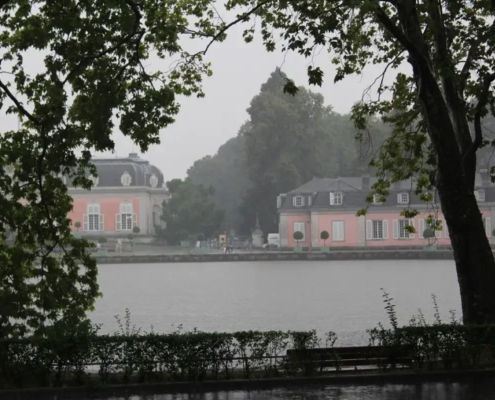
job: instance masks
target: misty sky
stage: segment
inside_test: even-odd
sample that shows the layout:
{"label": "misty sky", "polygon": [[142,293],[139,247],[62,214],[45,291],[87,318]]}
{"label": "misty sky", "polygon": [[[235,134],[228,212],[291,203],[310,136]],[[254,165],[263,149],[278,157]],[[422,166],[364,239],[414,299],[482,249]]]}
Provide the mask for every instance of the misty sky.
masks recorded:
{"label": "misty sky", "polygon": [[[259,41],[248,44],[243,43],[241,27],[231,31],[227,40],[223,43],[217,43],[212,46],[207,54],[206,59],[212,63],[214,75],[204,81],[205,98],[180,98],[181,110],[174,124],[161,131],[161,144],[151,147],[147,153],[139,155],[147,159],[162,170],[166,180],[185,177],[187,169],[192,165],[194,161],[207,155],[213,155],[226,140],[237,135],[238,129],[248,118],[247,109],[251,100],[259,91],[261,84],[267,80],[271,72],[281,66],[283,71],[299,85],[308,85],[306,72],[309,61],[301,56],[291,53],[285,55],[280,52],[267,53]],[[348,113],[354,102],[361,99],[363,91],[381,73],[383,66],[369,66],[363,75],[350,77],[337,84],[333,83],[334,70],[331,65],[330,57],[324,50],[313,59],[314,64],[324,70],[326,79],[322,88],[310,88],[323,94],[326,104],[333,106],[334,110],[340,113]],[[125,157],[132,151],[139,152],[129,139],[117,132],[114,137],[117,152],[109,157]],[[2,122],[0,130],[3,131],[17,128],[17,118],[10,116],[1,115]],[[168,69],[170,61],[153,61],[145,63],[151,69]],[[41,55],[33,57],[33,66],[40,65],[42,61]],[[192,44],[195,49],[203,48],[203,44],[196,42]],[[386,81],[391,81],[394,75],[392,71]]]}

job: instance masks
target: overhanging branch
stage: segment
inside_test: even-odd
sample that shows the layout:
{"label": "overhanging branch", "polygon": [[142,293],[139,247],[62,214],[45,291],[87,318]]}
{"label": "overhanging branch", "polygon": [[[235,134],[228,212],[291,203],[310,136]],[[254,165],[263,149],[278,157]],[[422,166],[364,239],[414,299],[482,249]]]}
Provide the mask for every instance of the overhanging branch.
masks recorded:
{"label": "overhanging branch", "polygon": [[41,122],[24,108],[24,107],[12,93],[6,85],[1,81],[0,82],[0,89],[2,89],[6,94],[14,103],[20,113],[26,117],[36,125],[41,125]]}
{"label": "overhanging branch", "polygon": [[104,57],[104,56],[113,52],[118,49],[123,45],[130,41],[138,32],[140,24],[142,17],[141,13],[139,9],[138,3],[130,0],[125,0],[125,3],[130,7],[132,11],[135,15],[135,20],[132,32],[123,37],[120,41],[113,46],[101,52],[92,55],[88,55],[82,58],[77,64],[70,72],[67,76],[62,83],[63,84],[67,83],[74,75],[86,62],[98,59]]}

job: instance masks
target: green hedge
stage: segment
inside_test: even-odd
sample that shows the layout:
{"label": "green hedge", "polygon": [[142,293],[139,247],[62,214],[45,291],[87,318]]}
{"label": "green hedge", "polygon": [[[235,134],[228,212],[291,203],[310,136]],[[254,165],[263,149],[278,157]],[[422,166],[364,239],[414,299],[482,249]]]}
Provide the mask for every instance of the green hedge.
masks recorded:
{"label": "green hedge", "polygon": [[257,378],[278,376],[282,373],[287,374],[297,374],[297,370],[288,371],[284,369],[283,357],[289,348],[299,349],[312,348],[323,345],[318,338],[315,331],[301,332],[282,332],[278,331],[262,332],[254,331],[230,333],[206,333],[195,331],[191,332],[167,334],[93,335],[78,335],[61,338],[0,340],[0,388],[37,386],[35,387],[141,382],[174,381],[200,381],[206,379]]}
{"label": "green hedge", "polygon": [[367,331],[370,336],[370,345],[387,347],[388,366],[394,366],[399,358],[408,357],[412,358],[412,367],[416,370],[429,370],[472,369],[495,366],[495,325],[464,325],[455,323],[447,324],[434,324],[436,325],[413,326],[385,329],[381,326]]}

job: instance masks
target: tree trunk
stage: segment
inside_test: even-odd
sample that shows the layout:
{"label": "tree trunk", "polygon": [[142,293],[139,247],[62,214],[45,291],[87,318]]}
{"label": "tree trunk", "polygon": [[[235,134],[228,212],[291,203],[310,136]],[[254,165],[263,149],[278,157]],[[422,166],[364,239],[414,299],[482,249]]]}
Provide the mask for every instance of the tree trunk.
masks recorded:
{"label": "tree trunk", "polygon": [[[458,133],[454,127],[454,121],[444,96],[439,86],[428,48],[425,42],[416,10],[416,2],[412,0],[397,2],[401,30],[391,22],[384,13],[377,13],[378,17],[385,27],[400,40],[409,53],[409,61],[412,67],[422,108],[422,113],[428,125],[428,133],[434,146],[437,157],[438,167],[437,181],[434,183],[438,190],[442,209],[448,226],[453,249],[460,290],[464,323],[495,323],[495,261],[487,237],[480,212],[473,192],[476,160],[474,153],[471,160],[464,160],[465,148],[471,141],[471,137],[460,138],[461,128]],[[463,139],[467,143],[458,143]],[[451,95],[450,102],[454,101]]]}
{"label": "tree trunk", "polygon": [[480,212],[474,194],[466,194],[462,189],[461,185],[453,186],[447,182],[440,175],[438,185],[438,189],[443,213],[447,222],[453,250],[461,296],[463,319],[465,323],[478,323],[495,322],[495,263],[491,247],[488,241]]}

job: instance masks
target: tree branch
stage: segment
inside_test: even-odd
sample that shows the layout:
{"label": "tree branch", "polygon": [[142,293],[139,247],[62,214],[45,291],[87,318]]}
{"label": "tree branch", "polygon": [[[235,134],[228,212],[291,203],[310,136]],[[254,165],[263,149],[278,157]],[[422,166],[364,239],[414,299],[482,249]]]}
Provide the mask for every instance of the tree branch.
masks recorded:
{"label": "tree branch", "polygon": [[135,15],[135,21],[132,32],[122,38],[118,43],[111,47],[99,53],[83,57],[78,63],[70,72],[67,76],[62,83],[63,84],[67,83],[82,66],[88,61],[94,60],[103,57],[108,54],[113,52],[128,42],[137,34],[139,29],[142,16],[137,3],[133,1],[129,0],[125,0],[125,2],[132,10]]}
{"label": "tree branch", "polygon": [[390,32],[409,53],[415,57],[424,58],[424,56],[416,46],[413,42],[411,42],[401,29],[392,21],[386,13],[384,9],[376,2],[376,10],[375,14],[380,23]]}
{"label": "tree branch", "polygon": [[472,66],[473,62],[474,53],[479,43],[475,41],[471,46],[468,52],[468,53],[467,57],[460,74],[460,83],[459,90],[461,97],[463,97],[466,83],[469,76],[470,70]]}
{"label": "tree branch", "polygon": [[26,117],[36,125],[41,125],[41,121],[39,120],[26,110],[9,89],[1,80],[0,83],[0,87],[14,103],[21,114],[22,114]]}
{"label": "tree branch", "polygon": [[193,55],[192,58],[193,58],[199,55],[205,55],[213,43],[219,39],[225,32],[233,26],[239,23],[244,21],[253,14],[265,5],[273,1],[274,0],[264,0],[257,5],[249,11],[245,13],[233,21],[223,27],[217,34],[213,36],[211,40],[208,44],[205,49]]}

